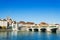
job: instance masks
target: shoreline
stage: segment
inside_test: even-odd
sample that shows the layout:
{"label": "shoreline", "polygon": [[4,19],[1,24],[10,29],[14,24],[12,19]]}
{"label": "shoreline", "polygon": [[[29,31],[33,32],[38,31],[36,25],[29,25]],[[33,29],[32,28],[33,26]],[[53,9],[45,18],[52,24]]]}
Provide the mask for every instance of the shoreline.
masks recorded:
{"label": "shoreline", "polygon": [[[17,30],[5,29],[0,29],[0,32],[8,32],[12,31],[10,32],[14,31],[25,32],[36,32],[34,31],[25,31],[27,30],[23,31],[21,30]],[[47,32],[52,32],[50,31],[44,31]],[[60,31],[60,30],[55,31],[57,32]],[[40,31],[35,31],[38,32],[42,32]]]}

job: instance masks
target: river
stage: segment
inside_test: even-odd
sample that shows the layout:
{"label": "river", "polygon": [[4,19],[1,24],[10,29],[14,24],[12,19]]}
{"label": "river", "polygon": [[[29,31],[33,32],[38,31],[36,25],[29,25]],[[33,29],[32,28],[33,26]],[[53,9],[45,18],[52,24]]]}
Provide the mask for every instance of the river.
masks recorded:
{"label": "river", "polygon": [[10,32],[0,32],[0,40],[60,40],[60,33],[54,33],[46,32],[48,33],[44,32],[21,32],[14,31]]}

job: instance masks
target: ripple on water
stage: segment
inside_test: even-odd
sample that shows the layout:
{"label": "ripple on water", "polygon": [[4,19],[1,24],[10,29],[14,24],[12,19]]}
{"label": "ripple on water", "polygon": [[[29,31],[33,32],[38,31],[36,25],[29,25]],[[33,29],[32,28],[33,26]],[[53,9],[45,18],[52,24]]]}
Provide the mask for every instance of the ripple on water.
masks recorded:
{"label": "ripple on water", "polygon": [[0,32],[0,40],[59,40],[60,38],[60,34],[58,33],[53,33],[47,32],[49,33],[43,32],[20,32],[15,31],[11,32]]}

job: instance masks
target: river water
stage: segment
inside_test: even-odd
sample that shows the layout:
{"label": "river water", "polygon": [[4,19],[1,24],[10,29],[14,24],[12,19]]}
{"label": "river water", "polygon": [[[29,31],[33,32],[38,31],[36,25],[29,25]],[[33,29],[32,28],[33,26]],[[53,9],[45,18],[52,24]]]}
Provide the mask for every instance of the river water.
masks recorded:
{"label": "river water", "polygon": [[20,32],[15,31],[11,32],[0,32],[0,40],[60,40],[60,33],[52,33],[46,32],[48,33],[44,32]]}

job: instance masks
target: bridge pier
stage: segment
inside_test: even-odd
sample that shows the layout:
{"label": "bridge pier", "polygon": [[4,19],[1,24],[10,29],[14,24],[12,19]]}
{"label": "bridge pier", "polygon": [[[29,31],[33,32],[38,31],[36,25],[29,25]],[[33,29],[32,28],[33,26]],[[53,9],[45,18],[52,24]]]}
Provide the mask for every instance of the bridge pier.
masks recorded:
{"label": "bridge pier", "polygon": [[47,32],[51,32],[51,29],[48,27],[46,28]]}

